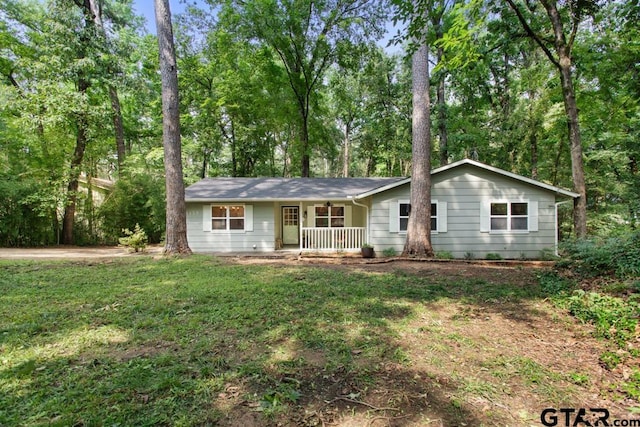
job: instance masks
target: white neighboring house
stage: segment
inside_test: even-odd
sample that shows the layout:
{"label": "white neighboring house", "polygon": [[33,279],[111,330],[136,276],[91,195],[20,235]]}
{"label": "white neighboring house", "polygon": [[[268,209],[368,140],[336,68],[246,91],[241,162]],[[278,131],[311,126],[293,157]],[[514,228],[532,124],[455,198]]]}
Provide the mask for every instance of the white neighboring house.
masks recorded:
{"label": "white neighboring house", "polygon": [[[378,253],[389,247],[400,253],[404,245],[410,206],[410,178],[206,178],[186,188],[188,243],[194,252],[250,252],[292,249],[303,251],[356,251],[365,243],[372,245]],[[432,171],[432,244],[435,251],[447,251],[457,258],[470,257],[485,258],[488,253],[498,254],[503,258],[538,258],[543,250],[554,250],[557,245],[557,204],[578,198],[578,194],[471,160],[465,159]]]}

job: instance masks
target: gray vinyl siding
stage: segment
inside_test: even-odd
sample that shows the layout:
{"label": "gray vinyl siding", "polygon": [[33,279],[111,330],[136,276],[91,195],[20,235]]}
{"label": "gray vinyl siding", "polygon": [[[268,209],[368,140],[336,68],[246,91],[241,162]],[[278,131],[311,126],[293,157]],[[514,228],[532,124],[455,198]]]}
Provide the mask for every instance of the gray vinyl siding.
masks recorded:
{"label": "gray vinyl siding", "polygon": [[[521,258],[539,258],[543,249],[553,249],[555,245],[555,193],[477,168],[470,166],[463,166],[434,175],[432,185],[432,199],[441,202],[447,202],[447,232],[432,234],[432,244],[435,251],[448,251],[456,258],[472,256],[476,258],[485,258],[488,253],[497,253],[506,259]],[[538,231],[531,231],[527,233],[507,233],[503,234],[480,232],[480,212],[481,202],[490,200],[526,200],[530,202],[538,201]],[[387,248],[393,248],[400,253],[404,246],[406,234],[389,232],[389,208],[399,200],[409,200],[411,187],[407,184],[386,192],[374,195],[372,202],[370,239],[378,254]]]}
{"label": "gray vinyl siding", "polygon": [[[190,247],[193,252],[238,252],[271,251],[275,250],[274,203],[245,203],[253,205],[253,231],[235,232],[203,231],[203,206],[211,203],[187,203],[187,236]],[[252,248],[255,244],[256,249]]]}

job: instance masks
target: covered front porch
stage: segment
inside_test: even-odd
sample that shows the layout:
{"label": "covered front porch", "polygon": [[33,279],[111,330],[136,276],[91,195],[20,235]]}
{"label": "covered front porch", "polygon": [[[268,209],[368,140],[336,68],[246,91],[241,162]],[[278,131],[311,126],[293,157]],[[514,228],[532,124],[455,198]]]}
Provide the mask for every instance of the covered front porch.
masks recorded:
{"label": "covered front porch", "polygon": [[276,215],[275,221],[276,227],[276,249],[297,249],[308,252],[319,251],[358,251],[368,240],[368,205],[348,200],[333,200],[323,201],[284,202],[276,203],[275,209]]}

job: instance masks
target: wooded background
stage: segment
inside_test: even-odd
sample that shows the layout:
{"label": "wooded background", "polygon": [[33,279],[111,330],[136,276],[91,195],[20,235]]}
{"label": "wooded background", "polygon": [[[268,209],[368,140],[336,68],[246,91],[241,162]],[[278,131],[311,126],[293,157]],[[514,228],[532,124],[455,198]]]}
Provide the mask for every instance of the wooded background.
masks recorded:
{"label": "wooded background", "polygon": [[[392,22],[400,22],[423,7],[430,51],[432,167],[467,157],[564,188],[575,189],[575,150],[566,109],[558,41],[564,39],[577,107],[590,235],[609,236],[635,229],[640,205],[638,161],[640,154],[640,5],[638,1],[464,0],[401,1],[335,0],[251,1],[213,0],[173,17],[178,61],[184,176],[187,185],[207,176],[407,176],[411,170],[411,35],[418,31],[401,24],[395,49],[387,49],[379,43]],[[131,0],[0,0],[0,246],[111,243],[138,222],[153,242],[161,240],[165,225],[161,98],[157,39],[146,31],[142,18],[134,13]],[[572,233],[571,205],[563,208],[563,235]],[[558,10],[558,23],[551,20],[550,7]],[[563,39],[556,31],[560,22]]]}

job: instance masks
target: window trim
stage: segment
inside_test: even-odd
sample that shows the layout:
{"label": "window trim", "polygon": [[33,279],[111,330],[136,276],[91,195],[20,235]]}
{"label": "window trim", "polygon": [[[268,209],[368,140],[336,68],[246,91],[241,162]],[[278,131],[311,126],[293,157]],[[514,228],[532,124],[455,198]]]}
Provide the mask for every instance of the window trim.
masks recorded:
{"label": "window trim", "polygon": [[[209,205],[209,210],[210,216],[209,220],[211,224],[211,233],[245,233],[247,230],[247,205],[240,203],[214,203]],[[226,207],[226,217],[214,217],[212,211],[213,207]],[[231,217],[230,215],[231,207],[243,207],[243,217]],[[213,226],[213,219],[226,219],[226,228],[222,229],[215,229]],[[243,219],[243,229],[231,229],[230,226],[232,218],[234,220]]]}
{"label": "window trim", "polygon": [[[438,228],[440,224],[441,218],[440,216],[441,212],[441,208],[437,199],[431,199],[431,205],[436,205],[436,215],[431,214],[431,220],[436,219],[436,228],[431,230],[431,234],[439,234]],[[410,205],[410,200],[397,200],[397,209],[398,217],[397,215],[398,223],[398,233],[405,235],[407,234],[407,229],[403,230],[401,227],[401,219],[407,219],[408,221],[409,216],[400,216],[400,205],[405,204]]]}
{"label": "window trim", "polygon": [[[527,234],[531,232],[532,204],[529,200],[515,199],[490,199],[487,204],[487,210],[489,230],[489,234]],[[511,204],[527,204],[527,215],[511,215]],[[507,204],[507,215],[491,215],[491,206],[494,204]],[[527,229],[511,229],[512,218],[527,218]],[[507,229],[492,229],[492,218],[506,218],[507,225]]]}
{"label": "window trim", "polygon": [[[329,207],[325,204],[314,204],[313,206],[314,212],[313,210],[314,215],[313,220],[313,228],[347,228],[347,206],[344,204],[334,204],[332,203]],[[343,216],[331,216],[331,207],[343,207]],[[317,207],[324,207],[328,208],[328,216],[322,216],[318,217],[316,210]],[[333,218],[343,218],[343,225],[339,227],[333,227],[331,224]],[[319,227],[317,224],[317,218],[327,218],[327,227]]]}

